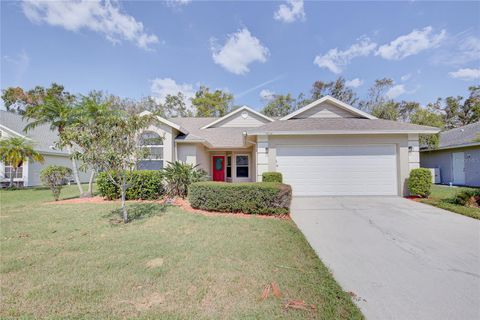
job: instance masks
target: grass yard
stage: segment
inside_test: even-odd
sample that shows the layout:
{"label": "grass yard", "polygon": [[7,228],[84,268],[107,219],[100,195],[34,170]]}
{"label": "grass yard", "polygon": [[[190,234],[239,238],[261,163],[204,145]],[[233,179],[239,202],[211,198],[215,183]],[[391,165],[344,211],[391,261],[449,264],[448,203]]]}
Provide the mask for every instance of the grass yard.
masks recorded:
{"label": "grass yard", "polygon": [[[14,191],[0,191],[1,209],[0,221],[1,233],[1,287],[0,318],[58,318],[81,319],[90,318],[115,319],[119,318],[164,319],[362,319],[362,315],[347,293],[343,292],[293,223],[288,220],[227,216],[209,217],[155,204],[130,204],[137,219],[126,225],[112,223],[113,211],[120,204],[46,204],[53,199],[49,190],[31,189]],[[270,295],[265,301],[260,299],[265,286],[276,281],[282,294],[281,299]],[[316,306],[307,310],[285,309],[284,305],[289,299],[304,300],[306,304]],[[62,192],[63,198],[75,197],[77,189],[73,185]]]}
{"label": "grass yard", "polygon": [[444,209],[467,216],[477,219],[480,219],[480,209],[478,208],[462,206],[461,205],[455,204],[453,200],[457,192],[461,191],[463,189],[470,189],[468,188],[464,188],[452,187],[440,185],[433,185],[432,188],[430,197],[427,199],[422,199],[421,202],[425,203]]}

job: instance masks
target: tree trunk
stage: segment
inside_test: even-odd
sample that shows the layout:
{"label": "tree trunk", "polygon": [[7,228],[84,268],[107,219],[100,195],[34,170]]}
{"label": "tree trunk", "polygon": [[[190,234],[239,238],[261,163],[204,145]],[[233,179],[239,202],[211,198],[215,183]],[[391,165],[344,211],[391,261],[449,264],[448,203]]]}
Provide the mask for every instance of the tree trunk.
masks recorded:
{"label": "tree trunk", "polygon": [[94,196],[93,195],[93,183],[95,174],[95,170],[92,169],[89,181],[87,195],[85,196],[90,197]]}
{"label": "tree trunk", "polygon": [[122,210],[124,224],[128,222],[128,216],[125,199],[126,197],[126,179],[125,174],[122,174],[121,187],[121,194]]}
{"label": "tree trunk", "polygon": [[[75,181],[78,187],[80,193],[80,197],[84,197],[85,195],[83,191],[83,188],[81,184],[77,167],[77,163],[75,158],[71,157],[72,163],[72,169]],[[70,155],[72,155],[71,149],[69,145],[67,148],[67,150]]]}
{"label": "tree trunk", "polygon": [[10,178],[9,187],[12,188],[14,183],[14,178],[16,175],[16,173],[17,169],[12,167],[11,171],[10,172]]}

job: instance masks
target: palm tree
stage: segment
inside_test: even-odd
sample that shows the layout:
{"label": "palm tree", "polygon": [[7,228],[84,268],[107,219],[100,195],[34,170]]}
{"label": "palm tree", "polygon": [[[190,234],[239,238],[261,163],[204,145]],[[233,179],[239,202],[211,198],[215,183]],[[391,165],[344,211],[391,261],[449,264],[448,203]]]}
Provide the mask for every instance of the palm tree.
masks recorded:
{"label": "palm tree", "polygon": [[33,146],[30,142],[23,138],[19,137],[12,137],[0,140],[0,159],[4,164],[8,164],[12,167],[12,171],[10,174],[10,180],[9,187],[13,187],[14,177],[18,169],[22,164],[26,160],[30,158],[34,161],[43,162],[44,160],[43,156],[39,153],[34,150]]}
{"label": "palm tree", "polygon": [[[73,103],[75,97],[67,93],[65,93],[59,96],[55,95],[46,96],[43,103],[27,107],[23,116],[30,121],[24,129],[25,133],[43,124],[49,124],[52,131],[57,131],[60,137],[61,144],[65,146],[70,155],[72,152],[72,144],[64,140],[62,134],[67,126],[77,122],[75,111],[73,112],[74,108]],[[73,174],[81,196],[86,196],[83,191],[83,188],[80,181],[76,159],[71,156],[72,164]]]}

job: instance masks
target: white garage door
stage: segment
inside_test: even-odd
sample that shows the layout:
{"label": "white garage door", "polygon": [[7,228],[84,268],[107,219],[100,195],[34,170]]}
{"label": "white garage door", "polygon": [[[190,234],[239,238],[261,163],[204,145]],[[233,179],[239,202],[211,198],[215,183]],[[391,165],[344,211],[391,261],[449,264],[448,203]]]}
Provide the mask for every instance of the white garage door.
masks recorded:
{"label": "white garage door", "polygon": [[283,174],[284,182],[292,186],[294,195],[304,196],[313,195],[397,195],[397,178],[396,149],[395,145],[365,145],[363,146],[277,146],[277,170]]}

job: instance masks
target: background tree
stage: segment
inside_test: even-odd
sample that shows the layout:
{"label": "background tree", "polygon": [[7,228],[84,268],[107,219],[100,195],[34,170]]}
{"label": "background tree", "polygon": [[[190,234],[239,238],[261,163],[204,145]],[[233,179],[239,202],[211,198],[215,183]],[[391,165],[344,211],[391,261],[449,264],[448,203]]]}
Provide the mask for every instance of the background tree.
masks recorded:
{"label": "background tree", "polygon": [[[426,108],[421,108],[416,111],[411,117],[411,123],[415,124],[422,125],[432,126],[440,128],[444,128],[445,123],[443,117],[437,113],[433,110],[431,104]],[[419,140],[420,145],[431,149],[437,148],[439,143],[439,135],[438,134],[434,135],[420,135]]]}
{"label": "background tree", "polygon": [[261,111],[264,115],[271,117],[283,117],[296,110],[295,103],[295,99],[292,98],[290,94],[285,95],[274,95],[273,99],[271,99]]}
{"label": "background tree", "polygon": [[43,162],[45,160],[41,154],[34,150],[33,146],[30,142],[23,138],[17,137],[9,137],[11,138],[1,139],[0,142],[0,158],[3,163],[12,167],[12,171],[10,174],[10,178],[9,187],[13,187],[14,183],[14,178],[18,169],[27,159],[31,159],[33,161]]}
{"label": "background tree", "polygon": [[215,90],[214,92],[210,92],[209,87],[201,86],[199,90],[195,93],[195,97],[192,100],[192,104],[196,109],[196,117],[221,117],[230,112],[232,106],[233,100],[233,95],[227,92],[220,90]]}
{"label": "background tree", "polygon": [[367,99],[360,102],[358,107],[363,111],[371,113],[376,108],[382,108],[383,105],[391,101],[386,95],[387,91],[392,87],[394,83],[392,79],[388,78],[384,78],[375,80],[374,85],[368,90]]}
{"label": "background tree", "polygon": [[353,89],[346,86],[346,82],[343,77],[339,77],[334,81],[329,82],[319,81],[315,81],[312,86],[311,93],[311,101],[313,101],[321,98],[324,96],[329,95],[345,103],[352,105],[352,106],[356,104],[358,100],[357,96]]}
{"label": "background tree", "polygon": [[67,178],[71,176],[72,172],[73,171],[69,168],[61,166],[51,165],[46,167],[41,170],[40,178],[42,182],[45,186],[49,187],[52,192],[55,201],[58,201],[60,196],[61,190],[66,181]]}
{"label": "background tree", "polygon": [[[187,107],[186,98],[184,94],[179,92],[175,95],[170,95],[170,94],[165,97],[165,101],[162,106],[164,117],[193,117],[193,112]],[[233,95],[232,98],[233,101]]]}
{"label": "background tree", "polygon": [[2,97],[7,111],[23,114],[26,108],[43,104],[47,97],[54,97],[59,100],[73,102],[76,96],[74,96],[64,90],[64,86],[54,83],[50,87],[46,88],[41,86],[37,86],[33,89],[26,91],[19,87],[12,87],[2,90]]}
{"label": "background tree", "polygon": [[371,114],[376,117],[380,119],[396,121],[399,119],[400,115],[398,108],[398,103],[397,103],[393,101],[389,101],[385,103],[384,103],[373,108]]}

